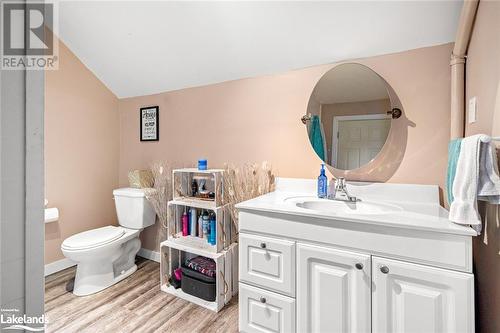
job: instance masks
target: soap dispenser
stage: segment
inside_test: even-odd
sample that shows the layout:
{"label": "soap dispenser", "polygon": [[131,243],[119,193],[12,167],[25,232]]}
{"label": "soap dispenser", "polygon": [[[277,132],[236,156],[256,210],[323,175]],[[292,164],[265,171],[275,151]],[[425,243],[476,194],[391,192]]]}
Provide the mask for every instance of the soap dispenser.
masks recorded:
{"label": "soap dispenser", "polygon": [[325,198],[327,197],[328,179],[325,173],[325,171],[324,164],[322,164],[319,177],[318,176],[317,191],[318,198]]}

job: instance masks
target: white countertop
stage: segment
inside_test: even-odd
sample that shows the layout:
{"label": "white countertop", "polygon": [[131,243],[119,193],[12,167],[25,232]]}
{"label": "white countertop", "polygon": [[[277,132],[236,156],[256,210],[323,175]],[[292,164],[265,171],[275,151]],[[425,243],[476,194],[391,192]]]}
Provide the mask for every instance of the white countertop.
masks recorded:
{"label": "white countertop", "polygon": [[470,236],[477,236],[476,232],[471,227],[455,224],[448,219],[448,211],[439,205],[439,190],[437,186],[427,185],[394,184],[380,183],[348,183],[348,189],[351,194],[356,196],[362,200],[398,205],[403,210],[387,213],[359,215],[316,211],[299,207],[286,200],[294,197],[305,196],[314,199],[316,180],[292,179],[286,179],[280,178],[277,184],[276,191],[235,205],[241,211],[267,212],[325,219],[336,221],[343,221],[400,228],[429,231]]}

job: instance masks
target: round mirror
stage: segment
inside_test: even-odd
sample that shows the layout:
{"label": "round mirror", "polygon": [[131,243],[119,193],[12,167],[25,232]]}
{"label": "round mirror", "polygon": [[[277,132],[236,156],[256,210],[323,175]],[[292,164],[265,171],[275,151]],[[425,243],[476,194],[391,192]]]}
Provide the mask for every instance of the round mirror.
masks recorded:
{"label": "round mirror", "polygon": [[307,114],[302,121],[306,123],[310,141],[314,150],[325,163],[337,169],[346,170],[357,169],[371,162],[379,154],[387,140],[393,119],[401,117],[401,110],[393,106],[390,95],[392,91],[385,80],[372,70],[364,65],[353,63],[339,65],[325,73],[316,85],[309,100]]}

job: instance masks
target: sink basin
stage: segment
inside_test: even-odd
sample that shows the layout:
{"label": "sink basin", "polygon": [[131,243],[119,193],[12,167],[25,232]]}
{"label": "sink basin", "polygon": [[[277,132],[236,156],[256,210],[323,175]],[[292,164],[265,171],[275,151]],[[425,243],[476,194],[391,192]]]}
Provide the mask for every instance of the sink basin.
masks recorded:
{"label": "sink basin", "polygon": [[378,202],[363,201],[353,202],[333,201],[335,200],[320,199],[313,197],[296,197],[285,199],[285,201],[298,207],[318,212],[339,215],[349,214],[368,215],[387,214],[402,211],[403,209],[396,205],[389,204]]}

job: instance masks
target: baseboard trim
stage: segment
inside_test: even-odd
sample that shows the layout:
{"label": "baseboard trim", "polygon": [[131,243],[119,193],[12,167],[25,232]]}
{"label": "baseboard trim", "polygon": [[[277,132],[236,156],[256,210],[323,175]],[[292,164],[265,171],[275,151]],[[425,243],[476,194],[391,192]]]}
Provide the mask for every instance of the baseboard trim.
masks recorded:
{"label": "baseboard trim", "polygon": [[45,277],[63,270],[76,265],[76,263],[68,258],[65,258],[60,260],[44,265],[44,275]]}
{"label": "baseboard trim", "polygon": [[155,251],[153,251],[143,248],[141,248],[137,254],[137,255],[142,257],[159,263],[160,261],[160,253]]}
{"label": "baseboard trim", "polygon": [[[67,258],[62,259],[45,265],[44,270],[44,275],[45,277],[63,270],[76,265],[76,263],[71,260]],[[143,248],[141,248],[137,254],[138,256],[160,263],[160,252],[153,251]]]}

